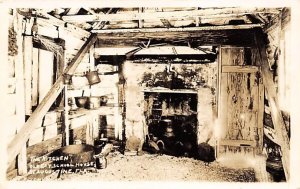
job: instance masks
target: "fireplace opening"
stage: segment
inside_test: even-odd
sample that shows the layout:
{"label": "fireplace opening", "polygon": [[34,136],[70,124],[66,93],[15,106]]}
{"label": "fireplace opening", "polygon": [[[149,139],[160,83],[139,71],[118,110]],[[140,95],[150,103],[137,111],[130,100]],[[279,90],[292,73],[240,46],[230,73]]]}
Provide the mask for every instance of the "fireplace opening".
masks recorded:
{"label": "fireplace opening", "polygon": [[152,146],[144,146],[144,150],[166,154],[176,156],[195,157],[197,154],[197,93],[177,93],[173,91],[167,92],[144,92],[145,106],[145,116],[148,127],[148,135],[146,143],[147,145],[151,141]]}

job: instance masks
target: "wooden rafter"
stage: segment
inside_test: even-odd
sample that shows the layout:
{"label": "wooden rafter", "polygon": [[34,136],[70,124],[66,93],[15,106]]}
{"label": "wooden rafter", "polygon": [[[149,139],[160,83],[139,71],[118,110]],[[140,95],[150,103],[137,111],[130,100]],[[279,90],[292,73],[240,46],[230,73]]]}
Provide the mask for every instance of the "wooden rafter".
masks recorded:
{"label": "wooden rafter", "polygon": [[90,34],[91,33],[87,31],[70,23],[68,23],[53,16],[44,11],[42,11],[38,10],[37,13],[38,16],[41,16],[37,19],[37,23],[43,25],[52,25],[56,26],[63,27],[65,31],[70,33],[82,35],[80,36],[84,37],[88,37]]}
{"label": "wooden rafter", "polygon": [[27,121],[23,126],[20,131],[8,145],[8,164],[10,164],[20,151],[28,139],[31,133],[39,124],[53,103],[64,87],[63,80],[63,74],[68,74],[73,74],[86,53],[95,42],[97,38],[95,34],[92,34],[87,40],[78,52],[69,65],[64,71],[62,75],[60,75],[56,81],[47,94],[33,113]]}
{"label": "wooden rafter", "polygon": [[249,20],[254,24],[261,23],[262,24],[265,22],[262,22],[256,15],[250,14],[248,14],[246,15]]}
{"label": "wooden rafter", "polygon": [[[103,21],[99,20],[99,21],[94,23],[92,27],[94,28],[92,29],[102,29],[107,23],[107,21]],[[104,14],[110,14],[112,12],[113,8],[111,8]],[[88,10],[93,14],[91,15],[96,15],[98,14],[93,11],[93,10]]]}
{"label": "wooden rafter", "polygon": [[81,15],[67,16],[63,16],[62,19],[67,22],[93,22],[101,20],[102,21],[116,21],[137,20],[141,20],[148,19],[146,20],[157,19],[174,19],[193,18],[198,17],[213,16],[218,15],[216,16],[225,15],[223,16],[238,15],[254,14],[261,13],[272,13],[277,14],[280,12],[278,9],[266,8],[249,8],[245,9],[241,8],[225,8],[223,9],[206,9],[187,11],[183,11],[161,12],[148,12],[126,13],[102,15],[101,14],[93,15]]}

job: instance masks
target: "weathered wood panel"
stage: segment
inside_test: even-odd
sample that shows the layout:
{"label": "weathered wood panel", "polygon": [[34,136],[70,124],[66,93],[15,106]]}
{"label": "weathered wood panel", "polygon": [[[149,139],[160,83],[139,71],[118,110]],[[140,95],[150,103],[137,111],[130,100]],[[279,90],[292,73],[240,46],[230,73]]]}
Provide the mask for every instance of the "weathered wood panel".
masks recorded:
{"label": "weathered wood panel", "polygon": [[238,153],[242,151],[249,153],[254,154],[256,148],[261,147],[261,143],[257,144],[261,134],[261,130],[258,130],[258,121],[259,107],[259,103],[264,103],[259,100],[259,88],[258,67],[252,66],[243,66],[245,63],[244,48],[240,47],[221,47],[221,71],[219,80],[220,84],[220,92],[219,97],[220,101],[219,116],[221,119],[221,133],[219,145],[219,153]]}
{"label": "weathered wood panel", "polygon": [[243,73],[229,73],[228,76],[228,83],[227,90],[229,91],[228,98],[228,117],[229,115],[228,124],[229,128],[228,130],[228,134],[226,138],[233,140],[242,140],[240,139],[249,140],[253,140],[255,139],[253,134],[255,130],[253,130],[256,125],[257,118],[256,116],[258,108],[258,95],[257,97],[258,91],[257,85],[254,80],[256,79],[255,74]]}

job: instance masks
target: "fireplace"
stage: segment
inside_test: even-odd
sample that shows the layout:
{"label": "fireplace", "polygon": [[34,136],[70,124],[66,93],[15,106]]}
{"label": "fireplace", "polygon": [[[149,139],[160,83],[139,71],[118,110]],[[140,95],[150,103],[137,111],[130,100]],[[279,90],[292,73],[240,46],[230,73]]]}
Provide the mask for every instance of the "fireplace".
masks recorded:
{"label": "fireplace", "polygon": [[197,151],[197,112],[197,92],[193,90],[155,90],[144,90],[145,108],[145,116],[148,127],[148,140],[155,142],[159,148],[160,153],[177,156],[182,156],[193,157]]}

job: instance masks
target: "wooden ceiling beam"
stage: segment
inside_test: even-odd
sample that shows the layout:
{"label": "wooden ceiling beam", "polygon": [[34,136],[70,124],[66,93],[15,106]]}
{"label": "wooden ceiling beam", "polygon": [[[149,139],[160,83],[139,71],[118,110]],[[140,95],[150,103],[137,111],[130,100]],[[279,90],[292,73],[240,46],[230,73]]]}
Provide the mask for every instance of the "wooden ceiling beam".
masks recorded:
{"label": "wooden ceiling beam", "polygon": [[90,32],[94,33],[98,33],[99,36],[101,36],[101,34],[106,34],[111,33],[109,34],[118,33],[147,33],[166,32],[186,32],[205,31],[225,30],[250,29],[257,28],[261,28],[265,25],[261,24],[244,24],[242,25],[232,25],[212,26],[207,26],[195,27],[175,28],[149,28],[129,29],[121,29],[101,30],[93,30]]}
{"label": "wooden ceiling beam", "polygon": [[198,17],[213,16],[226,15],[224,16],[237,15],[255,14],[260,13],[268,13],[279,14],[280,10],[273,8],[245,8],[247,9],[239,8],[230,8],[214,9],[210,8],[208,9],[204,9],[188,11],[183,11],[161,12],[141,12],[129,13],[111,14],[105,15],[101,14],[93,15],[77,15],[69,16],[67,15],[62,17],[63,20],[67,22],[96,22],[100,20],[103,21],[117,21],[136,20],[140,20],[163,19],[181,19]]}
{"label": "wooden ceiling beam", "polygon": [[[159,28],[145,29],[147,28],[139,29],[128,29],[124,32],[123,30],[113,30],[110,32],[104,30],[98,33],[98,39],[95,45],[97,47],[105,47],[128,46],[138,46],[151,40],[151,46],[158,44],[165,44],[180,45],[187,46],[188,41],[192,47],[196,47],[200,45],[241,45],[252,46],[254,39],[254,31],[258,28],[242,29],[228,29],[222,30],[218,28],[217,30],[197,30],[194,28]],[[260,29],[262,27],[257,27]]]}

